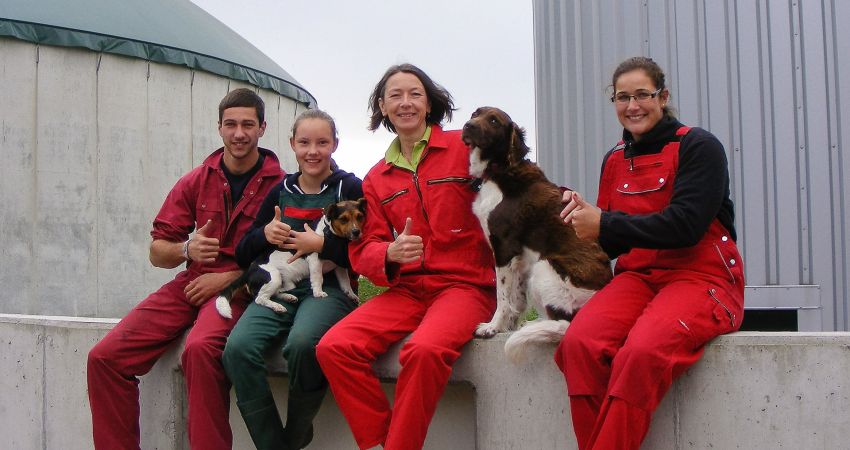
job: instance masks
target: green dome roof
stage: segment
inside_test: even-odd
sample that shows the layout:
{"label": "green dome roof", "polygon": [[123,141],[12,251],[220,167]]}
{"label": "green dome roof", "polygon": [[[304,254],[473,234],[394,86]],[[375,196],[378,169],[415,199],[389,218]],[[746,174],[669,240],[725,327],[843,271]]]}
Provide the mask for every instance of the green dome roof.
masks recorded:
{"label": "green dome roof", "polygon": [[0,35],[39,44],[88,48],[94,51],[118,54],[163,63],[175,64],[214,73],[228,78],[245,81],[262,88],[274,90],[280,94],[313,107],[317,104],[315,98],[282,68],[242,37],[199,7],[187,0],[1,0],[0,5]]}

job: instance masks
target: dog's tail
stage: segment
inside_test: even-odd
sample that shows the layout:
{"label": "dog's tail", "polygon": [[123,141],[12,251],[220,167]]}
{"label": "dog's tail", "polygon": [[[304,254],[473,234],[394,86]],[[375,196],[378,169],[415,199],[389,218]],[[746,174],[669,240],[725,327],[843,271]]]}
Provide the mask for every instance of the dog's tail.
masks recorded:
{"label": "dog's tail", "polygon": [[224,289],[221,291],[219,296],[216,300],[216,308],[220,315],[228,319],[232,319],[232,310],[230,303],[234,291],[245,285],[248,281],[249,277],[249,271],[245,270],[240,276]]}
{"label": "dog's tail", "polygon": [[570,323],[565,320],[552,320],[542,319],[533,322],[529,322],[513,333],[507,340],[505,344],[505,352],[509,360],[515,363],[520,363],[524,361],[525,351],[525,347],[529,344],[536,344],[557,343],[561,341]]}

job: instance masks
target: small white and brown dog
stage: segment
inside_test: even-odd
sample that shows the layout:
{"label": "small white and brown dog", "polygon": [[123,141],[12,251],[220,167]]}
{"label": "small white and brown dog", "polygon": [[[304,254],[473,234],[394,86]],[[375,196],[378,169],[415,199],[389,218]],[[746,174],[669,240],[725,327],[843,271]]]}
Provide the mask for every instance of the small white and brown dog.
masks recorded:
{"label": "small white and brown dog", "polygon": [[[294,288],[297,283],[309,275],[313,296],[319,298],[328,296],[322,287],[324,281],[323,268],[327,268],[327,264],[333,262],[320,260],[316,252],[288,263],[293,253],[288,251],[274,250],[267,256],[262,256],[253,262],[238,278],[222,291],[216,301],[216,308],[221,316],[232,319],[232,310],[230,303],[234,291],[244,286],[250,295],[256,296],[254,301],[279,313],[287,312],[286,307],[270,299],[273,295],[291,304],[299,299],[286,291]],[[327,206],[315,232],[321,234],[328,228],[332,234],[354,241],[360,239],[363,222],[365,218],[366,201],[363,197],[358,200],[345,200]],[[333,269],[342,291],[353,300],[358,301],[358,297],[352,288],[348,270],[334,265]]]}
{"label": "small white and brown dog", "polygon": [[462,138],[470,149],[470,174],[480,179],[480,188],[472,207],[494,251],[497,280],[497,308],[491,322],[479,324],[475,332],[477,337],[492,337],[497,333],[516,329],[528,306],[534,306],[541,319],[526,324],[510,336],[504,347],[508,357],[515,362],[522,360],[524,344],[532,342],[560,342],[573,316],[592,294],[610,281],[612,276],[609,258],[597,243],[580,240],[571,225],[565,223],[558,215],[563,208],[561,190],[548,180],[538,166],[526,159],[529,149],[524,141],[524,131],[504,112],[496,108],[484,107],[477,109],[463,128]]}

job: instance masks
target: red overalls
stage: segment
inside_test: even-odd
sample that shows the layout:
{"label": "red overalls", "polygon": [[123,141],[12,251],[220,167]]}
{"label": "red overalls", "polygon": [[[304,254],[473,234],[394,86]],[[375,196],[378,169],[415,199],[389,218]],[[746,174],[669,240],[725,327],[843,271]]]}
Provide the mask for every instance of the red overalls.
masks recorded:
{"label": "red overalls", "polygon": [[[470,340],[477,325],[490,319],[495,311],[495,279],[493,255],[471,206],[476,194],[469,187],[469,150],[460,138],[460,131],[444,131],[433,125],[430,140],[414,173],[381,161],[364,178],[363,189],[368,205],[362,240],[350,244],[352,268],[377,284],[391,286],[388,290],[366,302],[331,328],[316,346],[317,358],[329,382],[336,401],[349,424],[358,446],[363,450],[383,443],[384,450],[416,450],[422,448],[429,425],[462,347]],[[419,262],[401,265],[385,261],[387,248],[394,239],[393,231],[403,230],[408,217],[412,219],[412,233],[423,237],[424,255]],[[393,344],[409,335],[398,356],[401,367],[396,385],[394,403],[391,407],[371,364]]]}
{"label": "red overalls", "polygon": [[184,290],[191,281],[207,273],[239,270],[234,257],[236,244],[249,229],[264,198],[283,176],[277,157],[270,150],[258,149],[265,157],[262,167],[246,186],[241,199],[235,206],[231,206],[228,182],[221,168],[223,153],[221,147],[178,181],[169,193],[155,219],[151,233],[152,238],[175,242],[185,241],[195,226],[211,220],[209,235],[220,239],[220,252],[214,263],[206,264],[190,262],[177,276],[141,301],[89,352],[87,366],[88,389],[92,418],[94,447],[98,449],[119,450],[140,448],[139,401],[138,377],[149,372],[155,363],[189,327],[181,359],[188,400],[188,432],[191,448],[208,450],[229,450],[233,444],[229,422],[230,383],[221,364],[221,356],[228,335],[245,308],[244,302],[233,301],[233,320],[224,319],[216,310],[214,300],[195,306],[188,302]]}
{"label": "red overalls", "polygon": [[[651,415],[675,379],[701,357],[705,344],[716,336],[738,330],[743,314],[743,264],[735,243],[718,220],[714,219],[701,240],[692,247],[676,249],[653,249],[635,248],[618,258],[613,281],[594,295],[576,316],[555,354],[556,362],[566,377],[574,429],[580,449],[637,449],[648,431]],[[624,158],[622,149],[616,150],[607,160],[600,183],[598,206],[604,211],[621,211],[631,215],[658,213],[670,203],[678,163],[679,141],[667,143],[660,153]],[[683,127],[676,132],[678,137],[684,136],[690,129]]]}

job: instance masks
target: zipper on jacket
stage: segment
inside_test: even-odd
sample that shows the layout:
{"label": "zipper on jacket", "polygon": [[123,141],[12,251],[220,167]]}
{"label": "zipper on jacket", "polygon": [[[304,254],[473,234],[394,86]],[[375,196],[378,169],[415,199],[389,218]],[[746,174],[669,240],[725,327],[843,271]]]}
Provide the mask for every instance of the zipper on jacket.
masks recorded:
{"label": "zipper on jacket", "polygon": [[458,177],[448,177],[426,181],[428,185],[432,185],[452,182],[459,183],[470,183],[472,180],[472,178],[464,177]]}
{"label": "zipper on jacket", "polygon": [[428,216],[424,203],[422,194],[421,189],[419,185],[418,172],[414,170],[413,175],[413,183],[420,201],[422,208],[423,215],[426,221],[426,222],[430,222]]}
{"label": "zipper on jacket", "polygon": [[407,189],[403,189],[399,191],[382,200],[381,199],[381,204],[384,205],[390,202],[400,196],[405,194],[410,191]]}
{"label": "zipper on jacket", "polygon": [[736,317],[734,313],[732,313],[728,307],[716,297],[716,289],[712,288],[707,290],[711,298],[726,311],[727,314],[730,318],[730,323],[733,329],[736,323]]}
{"label": "zipper on jacket", "polygon": [[[417,192],[422,210],[423,215],[426,221],[426,224],[430,222],[426,211],[422,194],[419,184],[418,176],[418,172],[416,169],[413,173],[413,180],[414,186]],[[425,269],[425,257],[424,252],[420,260],[420,266],[423,271],[427,270]],[[423,156],[424,159],[424,153]],[[421,158],[420,161],[421,164]]]}

